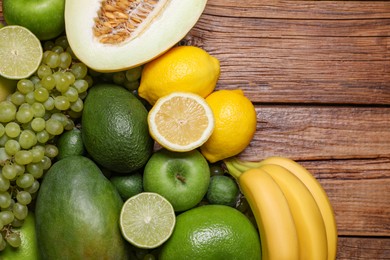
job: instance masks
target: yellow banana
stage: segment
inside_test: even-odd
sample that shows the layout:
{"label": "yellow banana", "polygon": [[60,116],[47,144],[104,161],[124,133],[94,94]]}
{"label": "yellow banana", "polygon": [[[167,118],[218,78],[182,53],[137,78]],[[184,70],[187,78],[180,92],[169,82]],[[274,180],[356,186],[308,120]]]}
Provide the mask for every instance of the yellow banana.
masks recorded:
{"label": "yellow banana", "polygon": [[286,198],[290,208],[296,227],[299,244],[299,249],[300,259],[305,260],[313,259],[320,260],[327,260],[327,239],[325,227],[320,210],[319,209],[316,202],[307,188],[296,176],[286,169],[278,165],[266,164],[258,168],[265,171],[275,180],[275,181],[280,187]]}
{"label": "yellow banana", "polygon": [[230,163],[226,161],[226,165],[229,171],[237,180],[240,186],[242,192],[247,199],[254,215],[258,226],[262,245],[262,259],[267,260],[292,260],[299,259],[299,249],[297,232],[293,218],[285,196],[280,188],[268,173],[260,169],[252,169],[243,173],[237,169]]}
{"label": "yellow banana", "polygon": [[293,160],[285,157],[274,156],[265,159],[259,162],[253,162],[243,161],[236,158],[229,158],[230,163],[234,163],[235,167],[239,167],[242,171],[243,169],[247,170],[253,168],[258,168],[262,166],[262,165],[273,164],[281,166],[287,169],[300,179],[306,186],[311,193],[317,204],[321,212],[325,225],[326,232],[327,236],[328,252],[328,260],[332,260],[336,259],[338,239],[337,228],[334,212],[332,206],[326,193],[319,182],[316,179],[308,170]]}

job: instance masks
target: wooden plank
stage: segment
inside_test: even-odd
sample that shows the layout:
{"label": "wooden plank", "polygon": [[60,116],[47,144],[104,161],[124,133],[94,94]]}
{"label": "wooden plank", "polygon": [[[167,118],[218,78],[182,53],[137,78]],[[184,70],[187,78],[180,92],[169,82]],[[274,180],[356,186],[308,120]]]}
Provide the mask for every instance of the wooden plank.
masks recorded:
{"label": "wooden plank", "polygon": [[258,105],[257,110],[257,117],[258,123],[255,135],[251,143],[241,155],[244,159],[256,161],[269,156],[277,155],[288,157],[297,160],[312,160],[368,158],[390,157],[390,114],[390,107],[361,107],[339,106],[298,106],[270,105]]}
{"label": "wooden plank", "polygon": [[371,238],[349,237],[340,237],[339,240],[337,258],[339,260],[368,260],[390,259],[390,238]]}
{"label": "wooden plank", "polygon": [[319,181],[326,191],[333,205],[338,226],[338,231],[340,235],[372,236],[386,236],[390,239],[390,172],[390,158],[382,158],[378,159],[356,160],[305,161],[298,162],[308,169]]}
{"label": "wooden plank", "polygon": [[250,7],[239,7],[235,1],[210,0],[199,22],[186,38],[187,43],[203,47],[220,60],[222,68],[218,88],[231,88],[242,87],[254,102],[283,103],[372,104],[390,105],[390,38],[388,34],[390,30],[390,2],[339,2],[327,1],[323,2],[301,1],[251,1],[245,5]]}
{"label": "wooden plank", "polygon": [[297,19],[309,19],[313,18],[320,19],[358,19],[377,18],[390,18],[390,3],[387,1],[295,1],[277,0],[269,1],[247,0],[244,5],[236,0],[209,0],[205,12],[207,14],[219,15],[223,13],[227,16],[232,17],[269,18]]}

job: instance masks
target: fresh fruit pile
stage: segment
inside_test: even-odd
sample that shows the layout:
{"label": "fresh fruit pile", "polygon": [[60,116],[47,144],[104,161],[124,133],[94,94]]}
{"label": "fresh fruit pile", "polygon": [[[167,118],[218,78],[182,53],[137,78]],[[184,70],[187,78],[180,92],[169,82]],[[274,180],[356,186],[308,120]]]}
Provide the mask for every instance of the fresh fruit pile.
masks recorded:
{"label": "fresh fruit pile", "polygon": [[[55,0],[49,5],[59,13],[51,25],[38,18],[39,27],[34,27],[29,19],[22,19],[17,15],[21,0],[3,1],[3,10],[7,25],[0,29],[0,94],[4,96],[0,103],[0,259],[71,259],[245,259],[335,259],[337,243],[337,232],[333,211],[326,194],[315,178],[300,165],[286,158],[275,157],[256,162],[248,162],[237,159],[250,143],[257,128],[257,114],[254,106],[241,89],[216,89],[220,73],[220,61],[198,46],[179,46],[178,41],[191,29],[204,9],[206,1],[148,1]],[[31,11],[38,7],[31,2]],[[28,17],[28,10],[19,11]]]}

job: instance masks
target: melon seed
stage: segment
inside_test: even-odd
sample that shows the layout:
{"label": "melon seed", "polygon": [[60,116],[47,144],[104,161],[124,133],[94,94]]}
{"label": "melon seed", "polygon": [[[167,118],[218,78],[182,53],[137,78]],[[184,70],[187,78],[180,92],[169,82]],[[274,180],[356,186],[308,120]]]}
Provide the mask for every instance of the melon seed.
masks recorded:
{"label": "melon seed", "polygon": [[149,25],[155,17],[157,17],[164,7],[171,0],[103,0],[100,8],[94,20],[93,34],[97,38],[99,42],[106,44],[117,44],[133,38],[142,33],[143,29]]}

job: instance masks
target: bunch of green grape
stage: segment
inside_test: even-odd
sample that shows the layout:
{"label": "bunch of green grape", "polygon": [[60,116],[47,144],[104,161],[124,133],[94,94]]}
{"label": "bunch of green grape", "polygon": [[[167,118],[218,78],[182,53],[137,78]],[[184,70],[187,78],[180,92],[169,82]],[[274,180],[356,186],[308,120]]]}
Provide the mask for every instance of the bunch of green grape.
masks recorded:
{"label": "bunch of green grape", "polygon": [[15,92],[8,96],[6,100],[0,102],[0,252],[8,245],[15,247],[21,246],[21,239],[18,232],[13,232],[13,227],[20,227],[27,216],[31,203],[39,188],[40,180],[51,165],[58,152],[54,140],[65,131],[74,129],[76,120],[81,117],[83,106],[83,101],[87,94],[87,90],[92,84],[92,79],[88,74],[88,68],[76,59],[69,46],[65,35],[54,40],[43,43],[44,51],[42,62],[34,75],[29,78],[18,80]]}

